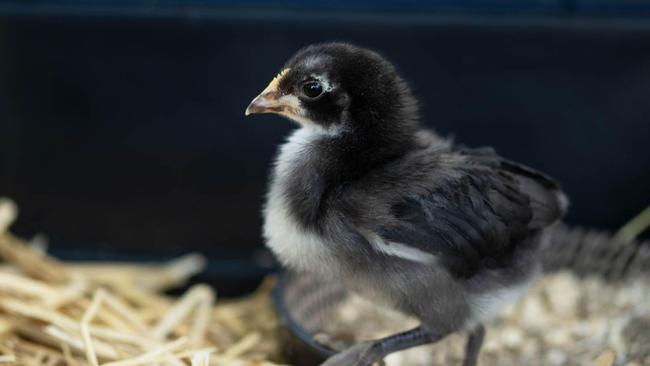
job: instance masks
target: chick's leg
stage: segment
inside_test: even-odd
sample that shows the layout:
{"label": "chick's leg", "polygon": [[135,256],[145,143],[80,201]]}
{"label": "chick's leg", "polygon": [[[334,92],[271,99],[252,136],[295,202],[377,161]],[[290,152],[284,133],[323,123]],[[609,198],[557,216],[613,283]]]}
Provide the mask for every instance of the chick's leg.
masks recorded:
{"label": "chick's leg", "polygon": [[391,353],[421,345],[435,342],[443,338],[447,334],[437,334],[421,327],[418,327],[408,331],[390,336],[378,340],[363,342],[329,358],[320,366],[369,366]]}
{"label": "chick's leg", "polygon": [[463,366],[476,366],[480,350],[482,346],[485,333],[485,329],[483,325],[479,325],[469,335],[465,350],[465,357],[464,361]]}

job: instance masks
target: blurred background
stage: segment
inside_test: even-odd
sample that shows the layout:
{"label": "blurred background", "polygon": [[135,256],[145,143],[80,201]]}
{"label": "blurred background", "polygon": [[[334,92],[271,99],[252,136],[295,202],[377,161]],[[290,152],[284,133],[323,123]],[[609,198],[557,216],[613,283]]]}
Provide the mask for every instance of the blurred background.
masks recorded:
{"label": "blurred background", "polygon": [[465,0],[459,1],[337,0],[305,2],[296,0],[108,1],[0,1],[0,195],[14,198],[22,210],[14,231],[27,237],[42,232],[51,239],[50,252],[65,259],[160,260],[191,251],[201,251],[211,258],[206,278],[227,296],[251,290],[272,267],[261,239],[261,208],[271,162],[279,144],[294,126],[273,115],[244,119],[244,109],[296,50],[311,43],[335,40],[346,41],[377,49],[395,63],[421,101],[422,123],[469,146],[493,145],[500,154],[543,170],[560,180],[572,199],[569,224],[615,230],[650,203],[650,2],[646,0]]}

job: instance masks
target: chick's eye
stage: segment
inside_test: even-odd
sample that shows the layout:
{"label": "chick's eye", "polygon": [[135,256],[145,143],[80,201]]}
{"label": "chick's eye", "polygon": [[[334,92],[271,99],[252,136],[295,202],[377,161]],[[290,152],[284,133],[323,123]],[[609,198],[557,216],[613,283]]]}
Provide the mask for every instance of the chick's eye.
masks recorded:
{"label": "chick's eye", "polygon": [[302,89],[303,93],[308,97],[311,98],[315,98],[322,94],[323,90],[321,85],[320,82],[316,81],[311,81],[303,84]]}

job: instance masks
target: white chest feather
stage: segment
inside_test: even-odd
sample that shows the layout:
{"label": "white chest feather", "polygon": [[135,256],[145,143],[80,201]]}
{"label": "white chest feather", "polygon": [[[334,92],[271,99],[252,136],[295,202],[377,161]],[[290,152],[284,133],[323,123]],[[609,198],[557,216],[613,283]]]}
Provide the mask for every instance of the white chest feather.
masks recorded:
{"label": "white chest feather", "polygon": [[305,271],[312,271],[330,267],[325,264],[331,261],[330,249],[320,236],[301,227],[290,212],[286,193],[287,182],[292,171],[296,165],[300,164],[305,155],[309,153],[309,145],[316,139],[322,137],[325,131],[305,127],[296,131],[281,148],[275,165],[274,176],[267,198],[267,202],[264,212],[264,235],[267,245],[284,265],[294,269]]}

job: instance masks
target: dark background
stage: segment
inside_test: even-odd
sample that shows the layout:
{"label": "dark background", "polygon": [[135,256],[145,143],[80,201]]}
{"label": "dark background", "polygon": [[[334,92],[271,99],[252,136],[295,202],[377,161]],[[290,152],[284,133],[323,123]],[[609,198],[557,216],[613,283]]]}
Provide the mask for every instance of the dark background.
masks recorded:
{"label": "dark background", "polygon": [[423,123],[470,146],[492,145],[503,155],[545,171],[561,180],[572,201],[569,224],[615,230],[650,203],[650,8],[646,1],[387,1],[342,1],[310,3],[288,1],[120,2],[46,1],[0,2],[0,195],[15,198],[22,211],[14,231],[27,237],[41,231],[50,237],[52,253],[70,259],[155,260],[197,250],[210,256],[209,276],[226,295],[250,289],[267,269],[263,264],[260,209],[273,152],[294,126],[275,116],[244,117],[243,112],[249,101],[261,91],[293,52],[309,43],[333,40],[349,41],[377,49],[394,61],[421,100]]}

